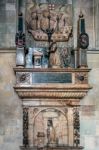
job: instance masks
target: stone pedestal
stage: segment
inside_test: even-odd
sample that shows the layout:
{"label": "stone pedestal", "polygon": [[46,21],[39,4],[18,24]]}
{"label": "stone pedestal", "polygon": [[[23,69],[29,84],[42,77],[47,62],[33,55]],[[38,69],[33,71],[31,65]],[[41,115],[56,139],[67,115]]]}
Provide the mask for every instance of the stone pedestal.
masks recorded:
{"label": "stone pedestal", "polygon": [[20,66],[24,67],[25,65],[25,60],[24,47],[18,48],[20,47],[17,47],[16,52],[16,66]]}

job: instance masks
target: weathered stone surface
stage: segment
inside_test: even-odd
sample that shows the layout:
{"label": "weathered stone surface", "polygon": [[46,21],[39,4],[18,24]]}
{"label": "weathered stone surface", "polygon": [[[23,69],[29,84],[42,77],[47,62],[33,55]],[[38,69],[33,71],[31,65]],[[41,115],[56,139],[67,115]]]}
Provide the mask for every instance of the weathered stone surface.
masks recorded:
{"label": "weathered stone surface", "polygon": [[21,102],[14,91],[13,86],[15,81],[15,77],[13,71],[13,67],[15,64],[15,54],[8,53],[10,54],[0,54],[0,149],[5,150],[19,150],[19,146],[21,145],[22,141],[22,117]]}
{"label": "weathered stone surface", "polygon": [[0,3],[0,33],[2,33],[2,35],[0,37],[0,47],[11,47],[15,46],[15,42],[14,42],[16,30],[16,12],[15,1],[10,1],[10,2],[3,0],[1,0]]}

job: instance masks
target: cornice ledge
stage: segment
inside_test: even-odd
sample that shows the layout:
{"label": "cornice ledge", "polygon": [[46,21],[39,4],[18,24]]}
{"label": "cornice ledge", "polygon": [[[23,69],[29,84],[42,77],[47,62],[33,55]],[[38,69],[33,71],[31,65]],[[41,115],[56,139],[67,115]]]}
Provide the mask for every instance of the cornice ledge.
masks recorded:
{"label": "cornice ledge", "polygon": [[44,98],[53,99],[51,98],[58,99],[67,99],[65,98],[71,99],[75,99],[73,98],[77,99],[81,99],[85,96],[88,91],[89,90],[74,91],[43,91],[45,90],[40,91],[36,90],[38,91],[34,90],[21,90],[23,89],[20,90],[16,89],[16,91],[18,94],[20,98]]}
{"label": "cornice ledge", "polygon": [[18,72],[69,72],[73,73],[74,72],[88,72],[92,69],[86,68],[88,67],[78,68],[69,68],[71,67],[67,68],[28,68],[20,67],[16,67],[14,68],[13,68],[15,73]]}
{"label": "cornice ledge", "polygon": [[47,91],[61,91],[65,92],[70,91],[86,91],[93,88],[91,87],[93,86],[91,86],[87,84],[50,84],[44,85],[46,84],[41,84],[37,85],[39,84],[35,85],[36,84],[32,85],[16,85],[15,84],[14,89],[20,91],[25,91],[23,90],[28,91],[28,90],[31,91],[29,90],[34,91],[44,91],[42,90]]}

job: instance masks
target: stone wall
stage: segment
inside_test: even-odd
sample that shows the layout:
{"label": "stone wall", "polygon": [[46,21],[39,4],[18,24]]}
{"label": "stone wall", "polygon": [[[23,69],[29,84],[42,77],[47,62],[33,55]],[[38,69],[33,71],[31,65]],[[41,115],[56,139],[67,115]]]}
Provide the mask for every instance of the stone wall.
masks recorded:
{"label": "stone wall", "polygon": [[89,82],[92,87],[93,87],[88,93],[85,98],[81,101],[81,109],[80,113],[81,117],[81,130],[80,128],[81,134],[81,145],[83,145],[85,147],[84,150],[98,150],[99,148],[99,76],[98,78],[99,70],[99,54],[88,54],[88,66],[92,69],[90,73],[89,74]]}
{"label": "stone wall", "polygon": [[0,0],[0,47],[14,47],[15,45],[14,38],[15,40],[16,26],[16,1],[14,0]]}
{"label": "stone wall", "polygon": [[19,146],[22,145],[22,109],[21,102],[18,97],[14,91],[13,87],[15,82],[15,76],[13,70],[14,65],[15,67],[15,53],[0,53],[0,150],[19,150]]}

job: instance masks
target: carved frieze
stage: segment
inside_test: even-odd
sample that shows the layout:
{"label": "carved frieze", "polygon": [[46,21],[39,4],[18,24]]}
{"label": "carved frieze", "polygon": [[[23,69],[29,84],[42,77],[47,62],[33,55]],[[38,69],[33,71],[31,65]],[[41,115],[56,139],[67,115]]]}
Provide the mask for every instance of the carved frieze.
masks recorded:
{"label": "carved frieze", "polygon": [[34,97],[32,98],[40,98],[38,97],[43,98],[51,98],[49,99],[54,98],[55,99],[59,98],[63,99],[74,98],[81,98],[85,96],[86,94],[85,90],[84,92],[79,92],[75,91],[77,92],[71,92],[73,91],[69,92],[71,91],[67,92],[68,91],[62,92],[58,92],[52,91],[54,92],[49,91],[43,92],[45,91],[28,91],[28,93],[26,89],[26,91],[19,91],[15,90],[17,91],[19,96],[22,98],[25,98],[23,97],[28,98],[28,97],[30,98]]}

